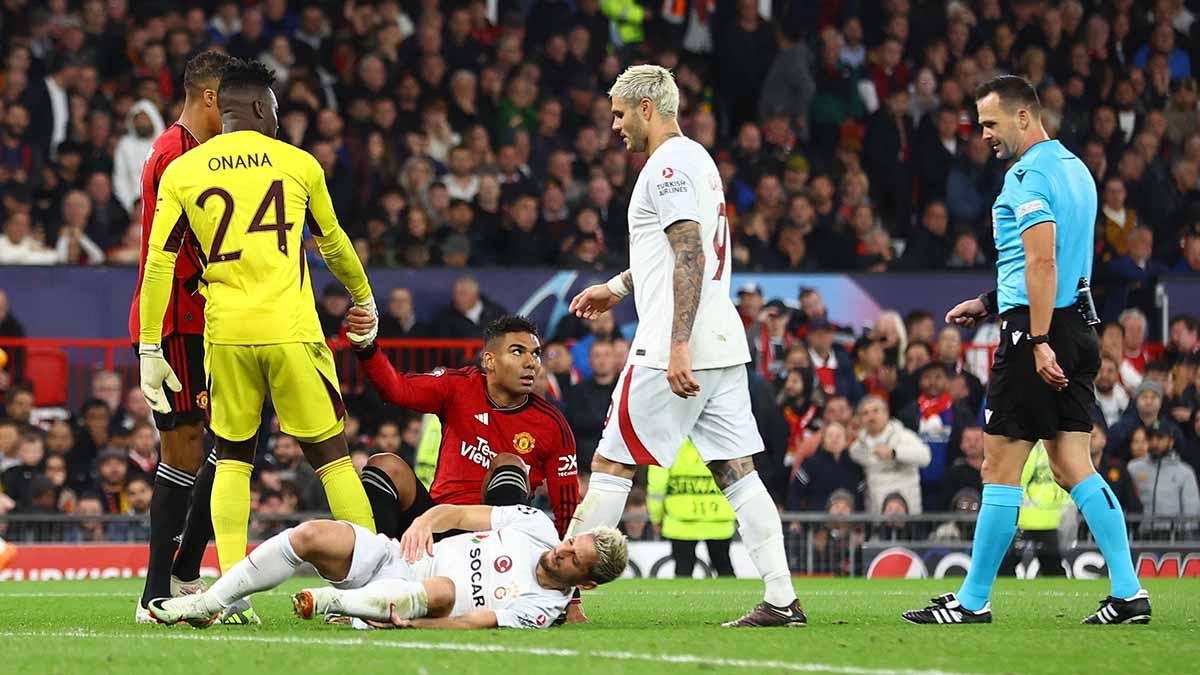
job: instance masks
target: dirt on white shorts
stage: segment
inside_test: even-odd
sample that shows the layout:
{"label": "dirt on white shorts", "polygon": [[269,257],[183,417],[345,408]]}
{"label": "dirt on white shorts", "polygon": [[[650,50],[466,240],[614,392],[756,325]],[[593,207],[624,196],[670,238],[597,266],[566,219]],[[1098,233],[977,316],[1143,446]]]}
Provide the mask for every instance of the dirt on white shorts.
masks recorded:
{"label": "dirt on white shorts", "polygon": [[382,534],[376,534],[356,524],[340,520],[353,528],[355,537],[354,549],[350,570],[345,579],[340,581],[324,579],[333,586],[342,590],[360,588],[373,581],[384,579],[405,579],[413,581],[420,581],[429,578],[432,567],[432,557],[426,556],[412,565],[405,561],[400,551],[399,542]]}

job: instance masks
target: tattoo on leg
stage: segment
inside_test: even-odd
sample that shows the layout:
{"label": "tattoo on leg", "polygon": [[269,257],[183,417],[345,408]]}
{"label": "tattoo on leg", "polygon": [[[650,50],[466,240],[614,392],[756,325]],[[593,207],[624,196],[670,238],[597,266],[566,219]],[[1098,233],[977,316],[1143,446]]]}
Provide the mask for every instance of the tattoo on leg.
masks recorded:
{"label": "tattoo on leg", "polygon": [[724,490],[746,476],[755,471],[754,463],[751,457],[742,457],[729,460],[721,460],[710,462],[708,466],[719,488]]}

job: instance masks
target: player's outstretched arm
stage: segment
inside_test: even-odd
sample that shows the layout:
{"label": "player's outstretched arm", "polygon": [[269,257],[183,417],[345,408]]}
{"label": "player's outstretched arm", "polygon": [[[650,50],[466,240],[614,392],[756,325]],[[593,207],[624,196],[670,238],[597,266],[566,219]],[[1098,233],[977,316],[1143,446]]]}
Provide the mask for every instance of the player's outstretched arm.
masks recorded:
{"label": "player's outstretched arm", "polygon": [[433,535],[451,530],[460,530],[472,532],[492,529],[492,506],[471,506],[442,504],[434,507],[415,519],[402,536],[400,542],[401,553],[408,562],[414,562],[427,555],[433,556]]}
{"label": "player's outstretched arm", "polygon": [[[377,314],[375,302],[365,270],[349,238],[339,224],[325,180],[323,171],[316,159],[309,156],[311,160],[309,191],[309,228],[328,267],[335,277],[346,287],[357,306],[365,308],[373,315]],[[367,334],[348,332],[347,338],[356,345],[371,343],[376,337],[377,324]]]}
{"label": "player's outstretched arm", "polygon": [[699,391],[699,383],[694,379],[691,367],[690,340],[701,294],[704,273],[705,257],[701,240],[699,223],[692,220],[682,220],[674,223],[666,228],[666,233],[675,258],[673,282],[674,304],[670,354],[667,377],[673,392],[682,398],[694,397]]}
{"label": "player's outstretched arm", "polygon": [[401,619],[393,613],[392,625],[398,628],[441,629],[469,629],[498,628],[498,621],[495,612],[491,610],[480,610],[453,617]]}
{"label": "player's outstretched arm", "polygon": [[[454,394],[455,380],[450,377],[442,377],[441,373],[429,374],[398,374],[386,355],[371,341],[363,347],[355,347],[355,352],[367,377],[385,402],[418,412],[441,415],[447,402]],[[351,313],[358,311],[369,311],[364,308],[355,308]],[[352,319],[351,330],[355,325]]]}
{"label": "player's outstretched arm", "polygon": [[586,319],[594,319],[613,308],[627,295],[633,291],[633,278],[632,271],[628,269],[615,276],[605,284],[599,284],[588,287],[575,296],[569,306],[569,311],[579,317]]}

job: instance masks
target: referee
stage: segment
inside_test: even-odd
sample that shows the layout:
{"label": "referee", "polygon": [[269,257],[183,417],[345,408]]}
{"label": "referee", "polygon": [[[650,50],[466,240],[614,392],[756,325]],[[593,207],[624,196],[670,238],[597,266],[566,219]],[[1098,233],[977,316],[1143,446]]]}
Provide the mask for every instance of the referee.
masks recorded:
{"label": "referee", "polygon": [[970,570],[959,592],[940,596],[929,607],[903,613],[905,620],[921,624],[984,623],[991,622],[990,593],[998,569],[1014,537],[1022,499],[1021,472],[1034,443],[1044,442],[1056,481],[1067,490],[1083,514],[1106,561],[1111,581],[1111,593],[1083,623],[1148,623],[1151,612],[1148,594],[1141,588],[1132,564],[1122,507],[1090,460],[1090,408],[1094,401],[1092,385],[1100,364],[1098,338],[1092,326],[1098,323],[1089,290],[1097,196],[1094,182],[1085,164],[1058,141],[1049,139],[1041,121],[1041,107],[1034,87],[1024,78],[1003,74],[979,86],[975,97],[982,136],[999,159],[1012,162],[992,211],[993,231],[998,252],[996,290],[957,305],[946,314],[946,322],[968,327],[996,312],[1001,316],[1001,339],[994,358],[987,396],[983,499],[975,532]]}

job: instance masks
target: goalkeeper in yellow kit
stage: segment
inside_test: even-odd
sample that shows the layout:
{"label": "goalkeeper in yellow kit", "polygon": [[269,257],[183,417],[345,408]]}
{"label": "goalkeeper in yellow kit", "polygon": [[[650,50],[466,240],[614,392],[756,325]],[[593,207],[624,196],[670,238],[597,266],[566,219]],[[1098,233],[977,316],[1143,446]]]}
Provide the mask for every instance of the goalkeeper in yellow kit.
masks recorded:
{"label": "goalkeeper in yellow kit", "polygon": [[[209,406],[218,459],[210,507],[222,572],[245,558],[250,500],[250,481],[263,402],[269,391],[283,432],[297,438],[322,481],[334,517],[374,530],[371,508],[349,458],[343,431],[344,409],[335,368],[318,319],[302,241],[306,221],[330,270],[348,289],[356,304],[375,311],[369,281],[350,241],[338,223],[320,164],[309,153],[275,139],[278,125],[272,73],[261,63],[235,60],[225,69],[218,93],[224,133],[175,160],[164,173],[159,188],[140,300],[140,350],[142,389],[153,409],[166,413],[170,407],[162,385],[178,392],[180,383],[161,353],[161,331],[177,254],[190,228],[204,268],[200,290],[205,297],[205,369],[208,380]],[[258,621],[249,606],[238,608],[229,622]],[[366,342],[375,336],[350,334],[351,342]]]}

